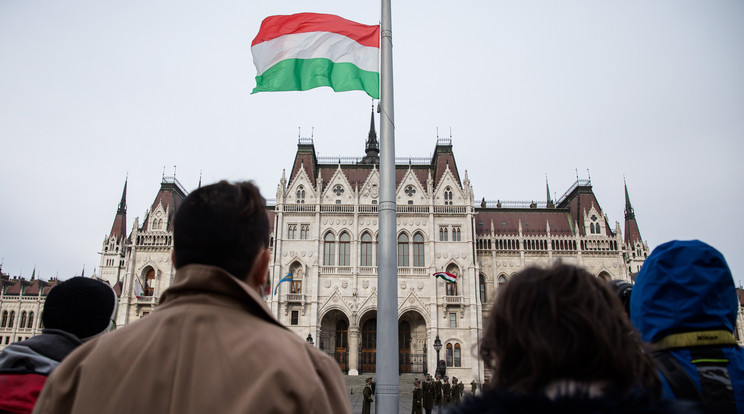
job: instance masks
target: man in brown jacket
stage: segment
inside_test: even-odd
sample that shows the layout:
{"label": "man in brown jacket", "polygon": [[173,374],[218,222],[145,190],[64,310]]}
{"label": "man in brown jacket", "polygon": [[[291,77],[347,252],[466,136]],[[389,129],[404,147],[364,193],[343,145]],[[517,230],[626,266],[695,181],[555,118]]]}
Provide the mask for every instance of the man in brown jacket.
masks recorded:
{"label": "man in brown jacket", "polygon": [[280,324],[273,316],[263,301],[260,293],[266,282],[270,257],[268,246],[269,225],[263,197],[251,182],[231,184],[224,181],[194,191],[181,203],[174,220],[174,245],[173,258],[176,271],[174,282],[162,295],[158,307],[151,315],[92,341],[78,348],[50,376],[37,402],[34,413],[180,413],[351,413],[350,405],[339,367],[332,359]]}

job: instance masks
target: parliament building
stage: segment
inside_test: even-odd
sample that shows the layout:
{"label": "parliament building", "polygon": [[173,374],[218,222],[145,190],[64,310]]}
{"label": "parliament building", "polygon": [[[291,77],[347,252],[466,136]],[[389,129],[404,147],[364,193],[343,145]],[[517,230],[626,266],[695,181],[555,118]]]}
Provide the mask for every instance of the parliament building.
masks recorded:
{"label": "parliament building", "polygon": [[[545,201],[521,202],[476,200],[467,172],[458,169],[451,138],[437,138],[432,157],[396,159],[399,372],[435,372],[438,351],[433,344],[441,344],[439,359],[445,361],[447,373],[467,381],[483,381],[485,372],[475,353],[495,292],[514,274],[528,266],[548,266],[557,261],[579,265],[601,278],[632,281],[650,250],[642,239],[626,189],[625,227],[611,223],[595,197],[590,180],[579,180],[559,199],[553,201],[547,188]],[[272,262],[266,300],[277,319],[330,355],[350,375],[374,372],[376,356],[377,256],[379,183],[379,147],[373,114],[364,157],[318,158],[312,138],[299,138],[293,165],[281,176],[270,208]],[[111,283],[121,295],[116,324],[124,325],[151,313],[163,291],[173,282],[175,271],[171,261],[173,216],[187,192],[174,177],[163,177],[160,189],[142,221],[136,218],[129,232],[126,225],[126,185],[110,232],[103,242],[98,277]],[[448,283],[432,275],[443,270],[457,276],[457,283]],[[291,273],[291,280],[278,284],[281,279]]]}
{"label": "parliament building", "polygon": [[[621,279],[632,282],[650,251],[642,239],[626,186],[624,227],[609,221],[594,194],[590,180],[578,179],[557,201],[552,199],[546,182],[546,200],[523,202],[476,199],[467,172],[458,170],[451,138],[437,138],[432,157],[396,159],[399,372],[434,373],[438,359],[444,361],[448,376],[456,376],[466,383],[483,381],[488,375],[475,355],[496,291],[513,275],[528,266],[548,266],[557,261],[579,265],[603,280]],[[283,171],[273,200],[268,200],[272,260],[265,300],[278,320],[334,358],[342,370],[350,375],[374,373],[376,357],[377,257],[379,182],[379,148],[373,114],[363,157],[318,157],[312,138],[300,138],[289,176]],[[175,270],[171,261],[174,213],[188,193],[175,177],[162,177],[158,193],[141,221],[137,217],[127,229],[126,182],[111,230],[103,240],[97,277],[111,284],[119,296],[116,321],[118,327],[145,317],[156,308],[161,294],[174,282]],[[44,298],[58,280],[25,279],[2,274],[0,347],[40,333]],[[744,337],[744,307],[740,307],[735,336],[741,344]],[[445,271],[456,276],[456,283],[448,283],[432,274]],[[291,273],[287,281],[277,283]]]}

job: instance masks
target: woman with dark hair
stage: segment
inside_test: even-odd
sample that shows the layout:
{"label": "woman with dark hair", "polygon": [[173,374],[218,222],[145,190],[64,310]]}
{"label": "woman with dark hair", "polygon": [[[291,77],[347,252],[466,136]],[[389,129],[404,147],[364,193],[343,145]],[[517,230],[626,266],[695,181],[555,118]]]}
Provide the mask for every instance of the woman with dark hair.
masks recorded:
{"label": "woman with dark hair", "polygon": [[672,401],[661,400],[661,387],[654,363],[643,350],[643,346],[617,299],[605,283],[578,267],[560,264],[548,269],[528,268],[516,275],[500,290],[489,315],[489,321],[481,343],[480,354],[491,373],[488,389],[478,396],[470,396],[459,405],[451,407],[449,413],[502,413],[525,412],[608,413],[652,413],[697,412],[689,406]]}

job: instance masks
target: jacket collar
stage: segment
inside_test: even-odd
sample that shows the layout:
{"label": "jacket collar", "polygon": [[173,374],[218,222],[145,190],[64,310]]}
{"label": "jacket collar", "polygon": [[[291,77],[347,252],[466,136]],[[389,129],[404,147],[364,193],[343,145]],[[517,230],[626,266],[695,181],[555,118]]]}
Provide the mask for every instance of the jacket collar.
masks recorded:
{"label": "jacket collar", "polygon": [[251,313],[269,322],[285,328],[273,315],[263,299],[254,289],[228,272],[219,267],[209,265],[191,264],[177,269],[173,284],[160,296],[159,306],[168,305],[181,298],[198,294],[208,294],[221,296],[248,308]]}

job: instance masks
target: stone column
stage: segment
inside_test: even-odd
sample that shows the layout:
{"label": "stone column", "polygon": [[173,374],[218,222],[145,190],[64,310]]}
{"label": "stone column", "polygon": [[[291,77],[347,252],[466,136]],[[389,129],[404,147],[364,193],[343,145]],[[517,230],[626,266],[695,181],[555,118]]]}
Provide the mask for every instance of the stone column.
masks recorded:
{"label": "stone column", "polygon": [[349,331],[349,370],[348,375],[353,376],[359,375],[358,365],[359,363],[358,359],[359,351],[359,339],[360,335],[359,328],[350,326]]}

